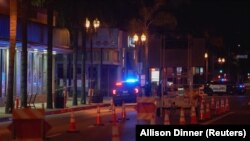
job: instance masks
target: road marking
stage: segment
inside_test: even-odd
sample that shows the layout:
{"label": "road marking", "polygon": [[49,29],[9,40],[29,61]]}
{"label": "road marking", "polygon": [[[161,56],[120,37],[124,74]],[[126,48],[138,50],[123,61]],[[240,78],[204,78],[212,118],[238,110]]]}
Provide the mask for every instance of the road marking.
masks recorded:
{"label": "road marking", "polygon": [[230,112],[226,114],[215,118],[206,122],[202,123],[201,124],[201,125],[205,125],[210,124],[225,117],[230,115],[234,113],[235,112]]}
{"label": "road marking", "polygon": [[136,106],[138,104],[136,103],[125,103],[124,106]]}
{"label": "road marking", "polygon": [[96,126],[93,125],[88,125],[88,128],[92,128]]}
{"label": "road marking", "polygon": [[45,137],[47,138],[51,138],[61,135],[63,133],[57,133],[53,134]]}

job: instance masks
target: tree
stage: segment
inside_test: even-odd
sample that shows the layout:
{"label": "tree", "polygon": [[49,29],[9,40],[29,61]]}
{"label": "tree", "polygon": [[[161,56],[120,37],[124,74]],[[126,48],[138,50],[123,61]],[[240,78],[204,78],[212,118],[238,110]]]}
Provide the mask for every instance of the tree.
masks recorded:
{"label": "tree", "polygon": [[[148,66],[147,64],[148,60],[148,47],[149,39],[152,34],[160,34],[163,42],[164,40],[164,34],[165,36],[167,30],[173,30],[175,29],[177,25],[177,21],[175,17],[171,13],[167,11],[166,1],[162,0],[155,0],[151,1],[139,0],[137,4],[138,9],[138,13],[137,15],[136,13],[134,18],[130,20],[128,30],[130,35],[131,34],[137,33],[141,34],[143,33],[145,34],[147,38],[146,42],[144,46],[145,50],[144,52],[145,54],[145,58],[143,62],[144,66],[143,70],[146,75],[146,79],[147,83],[149,81]],[[148,94],[151,86],[149,85],[145,88],[148,88],[146,93]]]}
{"label": "tree", "polygon": [[53,102],[52,85],[53,81],[52,76],[52,65],[53,65],[51,60],[52,60],[53,43],[53,23],[54,3],[52,0],[48,0],[50,1],[47,1],[47,18],[48,34],[48,43],[47,56],[48,54],[47,63],[47,108],[49,109],[53,109]]}
{"label": "tree", "polygon": [[82,52],[81,58],[82,56],[81,64],[82,62],[81,67],[81,72],[82,70],[81,75],[82,87],[81,102],[82,104],[86,104],[86,94],[85,81],[86,77],[85,79],[86,67],[86,35],[85,31],[82,31],[82,47],[81,54]]}
{"label": "tree", "polygon": [[[17,29],[17,7],[18,3],[17,0],[10,0],[10,35],[9,62],[8,82],[7,99],[7,103],[5,108],[5,112],[7,113],[11,113],[13,109],[14,104],[13,101],[13,94],[14,74],[15,54],[16,35]],[[21,16],[22,30],[22,56],[21,54],[22,59],[21,72],[22,72],[21,81],[21,106],[23,107],[27,107],[27,16],[29,4],[29,0],[20,0],[21,8],[21,12],[22,18]],[[32,0],[32,4],[41,5],[41,3],[45,0]]]}
{"label": "tree", "polygon": [[52,83],[54,83],[52,77],[53,77],[52,72],[53,61],[51,61],[53,57],[52,58],[53,44],[53,19],[54,13],[55,3],[59,1],[53,0],[32,0],[31,3],[34,6],[40,7],[45,5],[45,6],[47,9],[47,24],[48,30],[47,51],[47,107],[48,109],[52,109],[53,107],[53,100],[52,87]]}
{"label": "tree", "polygon": [[13,101],[13,93],[14,75],[15,53],[16,40],[17,24],[17,0],[10,0],[10,39],[9,56],[9,64],[8,81],[7,97],[7,101],[5,109],[5,113],[12,113],[13,107],[14,106]]}
{"label": "tree", "polygon": [[[87,2],[85,1],[73,1],[65,0],[62,2],[57,4],[61,5],[59,7],[58,5],[59,17],[60,24],[59,26],[68,28],[70,32],[70,37],[71,41],[70,46],[73,50],[73,99],[72,103],[73,105],[77,105],[78,104],[77,99],[77,71],[78,53],[79,49],[78,48],[78,35],[79,35],[78,31],[83,28],[86,11],[85,10],[87,7]],[[85,66],[86,54],[85,37],[85,33],[82,33],[82,47],[83,45],[81,52],[81,74],[82,86],[81,103],[87,104],[86,103],[85,82]],[[82,30],[82,32],[86,32],[84,31]],[[70,64],[70,68],[71,70],[71,66]],[[69,63],[71,64],[70,60]]]}
{"label": "tree", "polygon": [[72,102],[73,105],[78,105],[77,98],[77,68],[78,64],[77,66],[78,62],[77,64],[78,60],[78,30],[74,28],[73,28],[71,32],[71,34],[73,38],[72,42],[73,48],[73,102],[72,100],[73,104]]}
{"label": "tree", "polygon": [[[81,29],[83,24],[82,16],[82,15],[83,14],[78,11],[83,8],[85,6],[86,2],[65,0],[58,3],[57,9],[59,14],[58,19],[60,21],[58,26],[68,28],[68,29],[70,33],[70,46],[73,50],[73,90],[72,88],[73,94],[73,98],[72,105],[76,105],[78,104],[77,99],[77,74],[78,50],[78,41],[79,29]],[[68,60],[69,64],[71,64],[70,60],[69,62]],[[70,67],[71,70],[71,65],[69,65]],[[71,74],[70,72],[70,76],[71,78]],[[69,80],[69,84],[71,83]],[[84,75],[86,74],[81,74]]]}
{"label": "tree", "polygon": [[[96,0],[76,1],[64,0],[57,3],[58,12],[59,16],[60,26],[68,28],[70,32],[70,36],[78,36],[78,32],[76,35],[75,30],[83,29],[84,22],[86,17],[91,18],[98,18],[101,22],[101,27],[117,27],[127,25],[126,23],[130,17],[129,17],[127,13],[133,14],[132,10],[125,12],[128,8],[133,7],[136,9],[133,5],[133,0],[124,1],[110,0],[102,1]],[[82,84],[82,88],[81,103],[86,103],[85,84],[85,68],[86,70],[85,64],[87,52],[86,51],[86,39],[85,31],[83,30],[82,36],[82,43],[81,66],[82,71],[81,74]],[[76,57],[77,49],[78,46],[76,41],[78,37],[71,37],[71,46],[73,50],[73,58],[77,58]],[[77,88],[75,85],[73,88],[73,105],[77,103]],[[76,84],[76,65],[75,59],[73,59],[73,80]],[[114,5],[111,8],[110,5]]]}
{"label": "tree", "polygon": [[20,0],[21,10],[21,21],[22,29],[21,27],[22,37],[22,45],[21,58],[22,62],[21,67],[21,103],[21,107],[27,107],[27,99],[28,95],[27,88],[27,66],[28,68],[27,61],[28,57],[27,46],[27,38],[28,40],[27,32],[27,28],[28,18],[29,8],[30,10],[31,6],[40,7],[42,6],[45,1],[46,0]]}
{"label": "tree", "polygon": [[21,3],[21,18],[22,30],[22,47],[21,56],[22,60],[21,69],[21,102],[21,107],[27,107],[27,74],[27,17],[29,4],[29,0],[22,0]]}

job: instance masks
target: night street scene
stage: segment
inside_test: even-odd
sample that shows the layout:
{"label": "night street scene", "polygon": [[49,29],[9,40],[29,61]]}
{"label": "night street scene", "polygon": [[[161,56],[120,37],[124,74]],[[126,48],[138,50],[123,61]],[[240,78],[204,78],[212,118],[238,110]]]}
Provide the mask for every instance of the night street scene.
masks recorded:
{"label": "night street scene", "polygon": [[217,141],[231,138],[238,141],[249,141],[250,133],[250,19],[250,2],[245,0],[106,0],[0,0],[0,128],[0,141],[138,141],[153,140],[162,141],[173,139],[177,140],[181,139],[197,141]]}

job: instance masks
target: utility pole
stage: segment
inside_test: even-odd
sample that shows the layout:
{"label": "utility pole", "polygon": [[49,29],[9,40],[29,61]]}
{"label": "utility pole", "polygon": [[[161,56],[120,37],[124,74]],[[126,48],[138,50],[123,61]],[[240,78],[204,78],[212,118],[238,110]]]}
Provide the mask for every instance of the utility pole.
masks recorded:
{"label": "utility pole", "polygon": [[187,52],[187,62],[188,60],[187,65],[187,72],[188,70],[187,74],[188,80],[189,91],[192,92],[193,90],[193,81],[192,66],[192,39],[191,35],[188,35],[188,39]]}

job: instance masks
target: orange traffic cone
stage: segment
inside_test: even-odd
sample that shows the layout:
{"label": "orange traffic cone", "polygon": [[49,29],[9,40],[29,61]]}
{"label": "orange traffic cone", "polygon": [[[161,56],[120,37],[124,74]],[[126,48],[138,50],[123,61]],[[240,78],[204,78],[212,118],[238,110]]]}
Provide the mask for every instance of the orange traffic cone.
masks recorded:
{"label": "orange traffic cone", "polygon": [[219,101],[220,100],[216,101],[215,114],[215,115],[219,115],[220,114]]}
{"label": "orange traffic cone", "polygon": [[214,97],[212,97],[211,100],[211,109],[215,109],[215,104]]}
{"label": "orange traffic cone", "polygon": [[201,103],[204,104],[205,102],[203,95],[201,98]]}
{"label": "orange traffic cone", "polygon": [[197,120],[195,107],[194,104],[191,108],[191,119],[190,124],[197,124]]}
{"label": "orange traffic cone", "polygon": [[166,111],[164,115],[164,125],[170,125],[169,115],[167,111]]}
{"label": "orange traffic cone", "polygon": [[205,119],[210,119],[211,118],[210,107],[208,102],[206,105]]}
{"label": "orange traffic cone", "polygon": [[129,120],[126,116],[126,111],[124,103],[122,105],[122,111],[120,120],[126,121],[124,120]]}
{"label": "orange traffic cone", "polygon": [[156,123],[156,119],[154,114],[152,114],[152,116],[150,120],[150,124],[153,125],[157,124]]}
{"label": "orange traffic cone", "polygon": [[229,103],[228,98],[227,96],[226,98],[225,111],[228,112],[230,111]]}
{"label": "orange traffic cone", "polygon": [[97,107],[97,111],[96,124],[94,125],[99,126],[103,126],[104,124],[102,122],[100,114],[100,107],[98,103]]}
{"label": "orange traffic cone", "polygon": [[201,103],[200,108],[200,119],[201,121],[204,120],[205,116],[204,109],[204,105],[205,104]]}
{"label": "orange traffic cone", "polygon": [[70,120],[69,129],[67,131],[71,133],[74,133],[80,131],[76,129],[76,124],[74,116],[74,112],[71,112]]}
{"label": "orange traffic cone", "polygon": [[180,113],[180,117],[179,124],[181,125],[185,125],[186,123],[185,117],[184,110],[182,107]]}
{"label": "orange traffic cone", "polygon": [[110,106],[109,110],[111,110],[112,111],[114,107],[113,99],[111,97],[110,102]]}
{"label": "orange traffic cone", "polygon": [[112,127],[112,141],[120,141],[120,134],[118,125],[114,124]]}
{"label": "orange traffic cone", "polygon": [[222,115],[225,111],[224,99],[221,99],[220,114],[221,113]]}
{"label": "orange traffic cone", "polygon": [[16,96],[15,103],[15,108],[18,109],[19,107],[19,98],[20,97]]}
{"label": "orange traffic cone", "polygon": [[111,123],[115,124],[117,123],[117,119],[115,106],[113,106],[112,113],[112,120],[109,122],[113,122]]}

